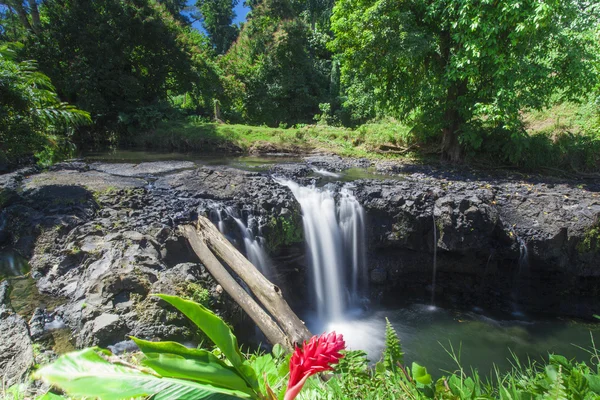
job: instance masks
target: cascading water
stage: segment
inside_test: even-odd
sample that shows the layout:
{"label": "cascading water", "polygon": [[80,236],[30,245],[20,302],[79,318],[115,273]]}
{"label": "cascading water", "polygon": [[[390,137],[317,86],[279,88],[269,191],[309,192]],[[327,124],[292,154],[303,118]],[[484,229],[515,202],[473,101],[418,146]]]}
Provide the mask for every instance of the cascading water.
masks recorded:
{"label": "cascading water", "polygon": [[210,206],[210,217],[216,224],[220,232],[224,235],[227,233],[225,219],[230,218],[235,222],[241,234],[244,245],[246,256],[251,263],[255,266],[268,278],[272,279],[272,272],[271,263],[264,247],[264,238],[256,234],[253,228],[257,223],[256,219],[251,213],[248,216],[246,225],[242,219],[236,216],[235,210],[231,207],[223,207],[218,204]]}
{"label": "cascading water", "polygon": [[352,303],[358,303],[360,294],[364,291],[360,284],[364,285],[368,281],[366,265],[365,236],[365,217],[363,208],[351,192],[349,187],[345,187],[340,191],[339,210],[339,224],[342,234],[342,238],[344,246],[344,255],[350,256],[352,268],[352,278],[350,290]]}
{"label": "cascading water", "polygon": [[248,217],[248,221],[247,225],[239,218],[233,216],[231,212],[230,215],[236,223],[240,230],[244,241],[244,245],[247,257],[251,263],[255,266],[268,278],[272,277],[271,265],[263,245],[264,238],[254,234],[252,227],[256,222],[255,216],[249,215]]}
{"label": "cascading water", "polygon": [[[341,190],[339,206],[336,206],[334,191],[313,187],[304,187],[292,181],[277,178],[276,182],[291,189],[302,210],[305,239],[312,271],[313,287],[316,298],[318,315],[319,319],[323,321],[342,320],[347,306],[359,298],[360,282],[366,282],[362,277],[366,272],[365,264],[364,211],[348,187]],[[348,268],[350,271],[350,288],[346,285]],[[349,296],[344,295],[348,289]]]}
{"label": "cascading water", "polygon": [[431,307],[435,309],[436,280],[437,270],[437,245],[438,247],[437,238],[437,229],[435,217],[435,213],[432,211],[433,225],[433,269],[432,286],[431,303]]}

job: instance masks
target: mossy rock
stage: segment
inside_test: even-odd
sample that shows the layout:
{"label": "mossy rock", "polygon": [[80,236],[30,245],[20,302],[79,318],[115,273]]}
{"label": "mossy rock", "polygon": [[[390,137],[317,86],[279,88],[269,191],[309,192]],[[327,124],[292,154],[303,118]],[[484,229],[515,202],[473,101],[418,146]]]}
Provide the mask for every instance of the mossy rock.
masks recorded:
{"label": "mossy rock", "polygon": [[600,221],[598,221],[588,229],[584,235],[583,239],[579,242],[577,246],[577,250],[581,253],[595,253],[600,252]]}
{"label": "mossy rock", "polygon": [[266,227],[263,228],[263,233],[266,240],[266,246],[270,252],[275,252],[282,247],[288,246],[304,242],[304,234],[303,230],[302,217],[300,212],[296,210],[292,210],[291,212],[285,215],[275,216],[272,217]]}

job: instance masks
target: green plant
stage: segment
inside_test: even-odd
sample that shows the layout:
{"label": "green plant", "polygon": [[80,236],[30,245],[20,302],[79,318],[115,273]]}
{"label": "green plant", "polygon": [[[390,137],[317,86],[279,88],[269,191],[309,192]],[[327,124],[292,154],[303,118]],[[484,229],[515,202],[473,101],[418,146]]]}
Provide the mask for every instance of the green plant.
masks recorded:
{"label": "green plant", "polygon": [[74,149],[70,139],[75,127],[91,123],[90,114],[61,101],[49,77],[38,70],[36,61],[22,60],[18,53],[22,50],[22,44],[0,44],[0,159],[6,159],[13,162],[24,156],[35,154],[40,164],[46,166],[59,159],[70,155]]}
{"label": "green plant", "polygon": [[404,362],[402,349],[400,341],[395,330],[388,319],[386,317],[385,342],[385,348],[383,354],[383,362],[386,369],[396,371],[397,365],[405,363]]}
{"label": "green plant", "polygon": [[237,340],[226,324],[214,314],[199,304],[173,296],[157,295],[162,299],[179,310],[194,322],[213,341],[225,358],[225,361],[206,350],[190,349],[173,342],[150,342],[133,338],[145,357],[142,361],[142,367],[126,366],[112,363],[110,352],[90,348],[62,356],[55,362],[38,370],[36,376],[74,396],[85,396],[113,399],[148,396],[158,399],[181,398],[195,399],[212,398],[259,398],[259,387],[256,372],[242,355],[237,344]]}

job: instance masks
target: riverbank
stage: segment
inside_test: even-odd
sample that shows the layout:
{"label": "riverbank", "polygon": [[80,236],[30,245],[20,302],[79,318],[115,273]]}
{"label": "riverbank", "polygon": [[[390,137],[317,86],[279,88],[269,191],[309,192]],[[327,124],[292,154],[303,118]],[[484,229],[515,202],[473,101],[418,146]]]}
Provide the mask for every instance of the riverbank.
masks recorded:
{"label": "riverbank", "polygon": [[[145,133],[133,136],[131,142],[135,148],[162,151],[240,154],[250,155],[284,153],[300,155],[310,153],[332,153],[343,157],[366,158],[373,160],[383,159],[437,165],[439,161],[440,145],[435,138],[412,124],[390,119],[367,123],[355,128],[338,127],[321,124],[309,125],[271,127],[200,122],[192,118],[187,120],[164,121]],[[522,113],[526,131],[514,133],[488,130],[483,126],[475,133],[479,138],[477,147],[465,145],[464,151],[465,165],[479,168],[510,169],[561,176],[597,178],[600,171],[600,137],[593,108],[589,105],[562,104],[545,111]],[[512,141],[507,140],[508,136],[514,136]]]}

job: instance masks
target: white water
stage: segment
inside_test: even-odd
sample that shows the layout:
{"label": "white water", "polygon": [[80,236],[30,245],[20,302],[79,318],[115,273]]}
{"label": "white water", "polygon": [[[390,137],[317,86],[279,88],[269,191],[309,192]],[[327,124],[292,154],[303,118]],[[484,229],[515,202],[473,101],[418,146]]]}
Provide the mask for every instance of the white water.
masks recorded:
{"label": "white water", "polygon": [[342,239],[344,246],[344,254],[350,259],[352,268],[351,282],[350,291],[352,303],[357,303],[367,281],[368,281],[366,264],[365,237],[365,219],[364,210],[347,186],[340,191],[339,212],[339,224],[342,235]]}
{"label": "white water", "polygon": [[272,278],[272,273],[271,262],[264,248],[264,238],[254,233],[253,227],[256,223],[256,218],[250,214],[247,219],[246,225],[241,218],[237,217],[234,209],[230,207],[223,208],[220,204],[214,204],[211,209],[211,216],[216,216],[213,221],[216,219],[216,223],[219,230],[225,236],[227,232],[223,214],[225,214],[225,218],[231,218],[236,224],[241,234],[244,244],[244,248],[246,256],[251,263],[259,269],[260,272],[268,278]]}
{"label": "white water", "polygon": [[254,216],[250,215],[248,217],[248,222],[247,227],[240,218],[237,218],[230,214],[242,233],[246,255],[249,261],[261,271],[267,278],[271,278],[271,265],[263,245],[263,238],[254,234],[254,231],[250,228],[255,222]]}
{"label": "white water", "polygon": [[[318,317],[322,321],[338,321],[343,319],[348,306],[360,297],[360,282],[367,282],[362,277],[366,274],[365,262],[364,211],[348,187],[340,191],[340,203],[336,205],[334,191],[317,188],[313,186],[305,187],[292,181],[275,178],[277,183],[289,187],[302,208],[304,232],[312,272],[313,290],[316,300]],[[350,287],[346,284],[350,276]]]}
{"label": "white water", "polygon": [[432,211],[433,225],[433,249],[434,253],[433,260],[433,269],[432,286],[431,303],[431,307],[435,307],[436,282],[437,268],[437,245],[438,247],[437,238],[437,229],[435,217],[435,213]]}
{"label": "white water", "polygon": [[336,178],[340,178],[342,175],[337,173],[331,172],[327,170],[323,169],[319,169],[319,168],[314,167],[312,168],[315,173],[323,176]]}

